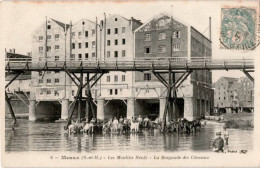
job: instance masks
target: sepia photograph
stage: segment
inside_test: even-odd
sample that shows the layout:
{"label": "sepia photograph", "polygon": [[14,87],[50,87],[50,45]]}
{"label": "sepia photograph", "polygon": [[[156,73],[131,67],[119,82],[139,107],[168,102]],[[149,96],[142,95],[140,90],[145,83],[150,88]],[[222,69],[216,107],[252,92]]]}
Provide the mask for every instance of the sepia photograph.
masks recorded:
{"label": "sepia photograph", "polygon": [[0,35],[1,73],[1,97],[6,97],[1,99],[1,159],[2,167],[260,167],[259,152],[260,121],[259,112],[259,82],[260,53],[259,49],[260,39],[260,5],[259,1],[130,1],[114,1],[0,1]]}

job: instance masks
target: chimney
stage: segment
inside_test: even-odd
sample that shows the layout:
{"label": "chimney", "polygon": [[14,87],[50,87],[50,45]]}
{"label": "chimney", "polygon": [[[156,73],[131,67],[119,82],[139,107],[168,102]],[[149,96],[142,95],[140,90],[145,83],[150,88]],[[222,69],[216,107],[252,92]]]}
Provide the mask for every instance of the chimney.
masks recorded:
{"label": "chimney", "polygon": [[15,55],[15,49],[13,47],[13,52]]}
{"label": "chimney", "polygon": [[211,42],[211,17],[209,17],[209,39]]}

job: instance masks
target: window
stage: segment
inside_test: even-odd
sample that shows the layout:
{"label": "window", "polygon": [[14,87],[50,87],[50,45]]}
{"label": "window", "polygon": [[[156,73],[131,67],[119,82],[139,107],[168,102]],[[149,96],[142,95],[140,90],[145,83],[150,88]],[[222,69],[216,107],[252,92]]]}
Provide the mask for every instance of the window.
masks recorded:
{"label": "window", "polygon": [[51,94],[51,91],[49,90],[47,90],[46,94],[49,95]]}
{"label": "window", "polygon": [[75,54],[72,54],[70,59],[71,61],[75,61]]}
{"label": "window", "polygon": [[43,79],[39,79],[39,82],[40,84],[43,83]]}
{"label": "window", "polygon": [[72,43],[72,49],[75,49],[75,43]]}
{"label": "window", "polygon": [[85,60],[88,60],[89,56],[88,53],[85,53]]}
{"label": "window", "polygon": [[115,43],[113,44],[118,45],[118,41],[119,40],[115,39]]}
{"label": "window", "polygon": [[85,31],[85,37],[88,37],[88,31]]}
{"label": "window", "polygon": [[75,94],[75,91],[73,89],[72,91],[72,96],[76,95]]}
{"label": "window", "polygon": [[96,57],[95,53],[92,53],[92,58]]}
{"label": "window", "polygon": [[85,48],[88,48],[88,42],[85,42]]}
{"label": "window", "polygon": [[144,76],[144,80],[147,81],[151,80],[151,74],[149,73],[145,73]]}
{"label": "window", "polygon": [[126,40],[124,39],[122,39],[122,44],[125,45],[126,44]]}
{"label": "window", "polygon": [[115,95],[119,94],[118,93],[118,89],[115,89]]}
{"label": "window", "polygon": [[81,62],[82,58],[82,54],[78,54],[78,60],[80,60]]}
{"label": "window", "polygon": [[165,53],[166,51],[166,46],[164,45],[159,45],[158,48],[158,53]]}
{"label": "window", "polygon": [[173,38],[180,38],[180,31],[174,31],[173,34]]}
{"label": "window", "polygon": [[55,90],[54,92],[55,96],[59,96],[59,92]]}
{"label": "window", "polygon": [[39,41],[43,41],[43,36],[39,36]]}
{"label": "window", "polygon": [[173,51],[180,51],[180,44],[174,44],[173,47]]}
{"label": "window", "polygon": [[118,56],[118,51],[114,51],[114,57],[117,58]]}
{"label": "window", "polygon": [[145,41],[151,41],[151,34],[145,34]]}
{"label": "window", "polygon": [[126,28],[124,27],[122,27],[122,33],[125,33]]}
{"label": "window", "polygon": [[107,46],[110,46],[110,40],[107,40]]}
{"label": "window", "polygon": [[43,95],[43,91],[38,92],[41,94],[39,95]]}
{"label": "window", "polygon": [[110,58],[110,51],[107,51],[107,58]]}
{"label": "window", "polygon": [[118,76],[116,74],[114,77],[114,82],[118,82]]}
{"label": "window", "polygon": [[118,35],[118,28],[116,28],[114,30],[116,35],[117,33]]}
{"label": "window", "polygon": [[39,71],[39,76],[42,76],[43,75],[42,71]]}
{"label": "window", "polygon": [[59,56],[55,56],[55,61],[58,61],[59,60]]}
{"label": "window", "polygon": [[107,76],[107,80],[105,81],[110,82],[110,76]]}
{"label": "window", "polygon": [[59,39],[59,34],[55,34],[55,39]]}
{"label": "window", "polygon": [[57,78],[55,78],[55,83],[59,83],[59,79]]}
{"label": "window", "polygon": [[72,38],[75,38],[75,32],[72,32]]}
{"label": "window", "polygon": [[145,54],[150,54],[151,52],[150,47],[145,47]]}
{"label": "window", "polygon": [[124,50],[122,50],[122,57],[125,57],[126,55],[126,51]]}
{"label": "window", "polygon": [[51,25],[49,25],[48,24],[47,29],[51,29]]}
{"label": "window", "polygon": [[125,75],[122,75],[122,82],[125,82]]}
{"label": "window", "polygon": [[162,40],[166,39],[166,33],[165,32],[161,32],[160,34],[159,32],[158,40]]}
{"label": "window", "polygon": [[81,49],[81,43],[78,43],[78,48]]}
{"label": "window", "polygon": [[43,53],[43,47],[39,47],[39,52],[42,53]]}
{"label": "window", "polygon": [[59,50],[59,45],[55,45],[55,50]]}
{"label": "window", "polygon": [[51,51],[51,46],[47,46],[47,52]]}
{"label": "window", "polygon": [[113,90],[111,88],[110,90],[110,95],[114,94],[113,93]]}
{"label": "window", "polygon": [[47,83],[51,83],[51,79],[47,79]]}
{"label": "window", "polygon": [[92,37],[95,33],[95,30],[92,30]]}
{"label": "window", "polygon": [[164,19],[160,19],[159,22],[159,27],[161,27],[165,26],[165,20]]}
{"label": "window", "polygon": [[107,29],[107,34],[110,35],[110,29]]}
{"label": "window", "polygon": [[95,48],[95,41],[92,41],[92,48]]}
{"label": "window", "polygon": [[81,38],[82,33],[80,32],[78,32],[78,38]]}

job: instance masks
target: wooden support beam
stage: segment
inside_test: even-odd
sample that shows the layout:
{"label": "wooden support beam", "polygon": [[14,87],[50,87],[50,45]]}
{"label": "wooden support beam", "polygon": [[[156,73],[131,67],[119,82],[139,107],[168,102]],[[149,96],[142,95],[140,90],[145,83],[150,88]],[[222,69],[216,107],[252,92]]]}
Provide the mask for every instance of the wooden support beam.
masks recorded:
{"label": "wooden support beam", "polygon": [[168,90],[166,100],[164,112],[162,124],[162,129],[163,133],[165,130],[166,122],[167,112],[169,112],[169,107],[168,109],[169,105],[169,101],[171,97],[171,83],[172,85],[171,76],[171,72],[169,72],[169,77]]}
{"label": "wooden support beam", "polygon": [[8,84],[5,86],[5,90],[18,76],[22,73],[17,73],[14,77],[14,78],[10,80]]}
{"label": "wooden support beam", "polygon": [[165,78],[164,80],[162,76],[161,78],[161,75],[155,72],[153,72],[153,73],[162,84],[166,87],[168,87],[168,85],[166,81],[165,82]]}
{"label": "wooden support beam", "polygon": [[180,88],[179,87],[185,80],[192,72],[193,71],[188,71],[190,72],[186,73],[185,77],[181,80],[180,81],[178,84],[177,86],[176,84],[176,89]]}
{"label": "wooden support beam", "polygon": [[78,101],[78,118],[77,119],[79,123],[81,120],[81,112],[82,98],[82,92],[83,78],[83,72],[81,72],[80,75],[80,83],[78,89],[79,87],[80,91]]}
{"label": "wooden support beam", "polygon": [[93,82],[95,83],[92,83],[91,88],[100,80],[104,73],[101,73],[98,78]]}
{"label": "wooden support beam", "polygon": [[[98,73],[94,73],[96,74],[89,79],[88,78],[86,82],[82,87],[82,88],[86,87],[90,82],[91,81],[95,78]],[[89,74],[88,72],[87,74]]]}
{"label": "wooden support beam", "polygon": [[79,85],[75,80],[66,69],[65,71],[66,73],[77,86],[79,86]]}
{"label": "wooden support beam", "polygon": [[80,78],[79,78],[74,74],[76,73],[72,73],[72,74],[78,81],[79,82],[80,82]]}
{"label": "wooden support beam", "polygon": [[18,95],[15,91],[14,93],[15,95],[28,107],[30,106]]}
{"label": "wooden support beam", "polygon": [[247,71],[243,70],[244,74],[253,82],[254,85],[254,79]]}
{"label": "wooden support beam", "polygon": [[7,103],[7,105],[8,107],[13,120],[12,126],[13,130],[15,126],[16,128],[18,125],[17,126],[17,121],[12,107],[11,103],[6,91],[5,92],[5,99]]}

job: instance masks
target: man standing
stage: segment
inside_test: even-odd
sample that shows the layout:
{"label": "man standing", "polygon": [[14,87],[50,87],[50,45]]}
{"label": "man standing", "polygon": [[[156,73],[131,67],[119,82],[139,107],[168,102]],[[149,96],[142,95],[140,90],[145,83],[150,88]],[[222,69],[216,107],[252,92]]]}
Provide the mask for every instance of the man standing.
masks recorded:
{"label": "man standing", "polygon": [[226,146],[227,144],[228,146],[229,133],[227,129],[226,130],[226,126],[223,127],[223,133]]}
{"label": "man standing", "polygon": [[221,132],[217,132],[216,134],[217,138],[215,139],[213,143],[213,147],[215,152],[223,152],[224,142],[223,138],[221,136]]}

